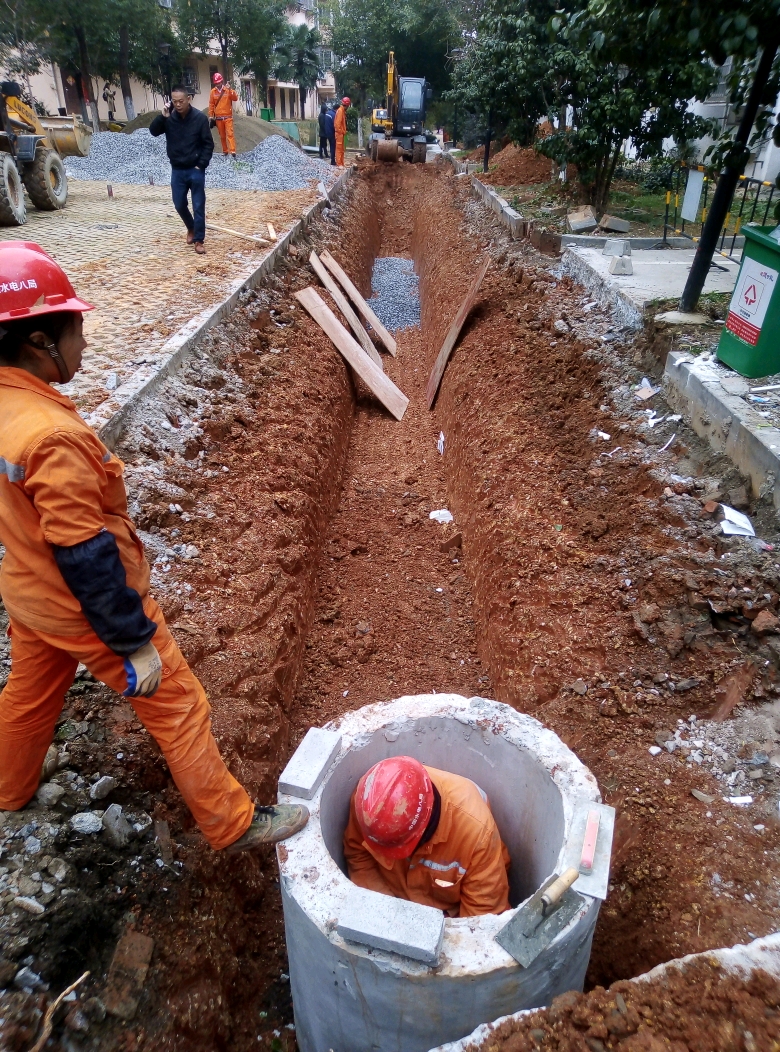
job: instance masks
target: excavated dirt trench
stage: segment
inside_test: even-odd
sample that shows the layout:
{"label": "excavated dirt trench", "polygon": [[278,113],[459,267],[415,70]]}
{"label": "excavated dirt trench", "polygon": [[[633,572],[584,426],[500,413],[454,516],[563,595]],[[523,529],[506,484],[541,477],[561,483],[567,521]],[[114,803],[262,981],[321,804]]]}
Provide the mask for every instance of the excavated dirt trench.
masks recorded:
{"label": "excavated dirt trench", "polygon": [[[156,563],[153,584],[182,647],[212,699],[215,732],[232,770],[261,801],[272,797],[279,772],[307,727],[369,702],[430,690],[489,695],[538,716],[564,738],[597,775],[606,801],[619,808],[611,894],[601,913],[588,981],[598,984],[629,977],[669,958],[762,935],[777,927],[777,822],[722,803],[700,803],[689,790],[721,791],[679,752],[652,757],[647,748],[692,713],[705,717],[723,696],[756,705],[774,690],[778,656],[738,620],[744,604],[777,608],[778,569],[771,554],[730,550],[707,533],[691,477],[664,496],[666,478],[694,455],[679,441],[667,451],[618,412],[612,394],[623,379],[618,355],[607,361],[589,334],[582,290],[553,276],[551,262],[514,243],[470,201],[465,184],[436,169],[364,167],[348,199],[313,229],[280,273],[208,339],[202,353],[131,421],[122,447],[137,518]],[[84,682],[67,698],[63,719],[89,728],[70,742],[71,766],[83,775],[114,774],[120,785],[108,799],[169,824],[174,864],[160,867],[150,833],[118,852],[61,828],[50,847],[79,873],[72,895],[5,941],[3,955],[16,964],[28,958],[55,992],[88,966],[96,977],[89,993],[100,995],[116,940],[129,926],[154,937],[155,952],[135,1017],[125,1022],[91,1016],[88,1030],[68,1029],[66,1048],[210,1050],[295,1047],[274,854],[232,860],[205,849],[163,765],[127,704]],[[375,255],[413,256],[421,279],[422,329],[398,333],[398,358],[383,357],[387,372],[411,399],[404,422],[396,423],[353,381],[333,348],[291,296],[314,279],[306,263],[309,248],[329,248],[367,295]],[[494,257],[480,299],[447,371],[434,413],[425,408],[424,386],[444,334],[485,251]],[[25,1047],[34,1005],[19,994],[17,1048]],[[597,430],[618,433],[622,454],[605,458]],[[701,596],[715,596],[721,620],[701,614]],[[456,524],[440,528],[428,513],[446,506]],[[196,545],[197,554],[179,559],[174,544]]]}

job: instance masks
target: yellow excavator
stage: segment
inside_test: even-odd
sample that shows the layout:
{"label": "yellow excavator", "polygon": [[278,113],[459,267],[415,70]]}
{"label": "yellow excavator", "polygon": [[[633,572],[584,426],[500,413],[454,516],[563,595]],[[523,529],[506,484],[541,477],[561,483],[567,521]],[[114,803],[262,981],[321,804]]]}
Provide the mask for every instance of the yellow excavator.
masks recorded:
{"label": "yellow excavator", "polygon": [[0,226],[22,226],[27,220],[25,191],[36,208],[47,212],[63,208],[67,202],[68,186],[62,156],[88,156],[91,144],[92,129],[77,117],[41,117],[22,100],[20,86],[12,82],[1,82],[0,87]]}
{"label": "yellow excavator", "polygon": [[373,160],[395,162],[402,157],[415,163],[425,163],[428,139],[425,130],[426,104],[432,97],[432,90],[424,78],[403,77],[399,75],[393,51],[390,51],[387,67],[386,108],[372,111],[372,132],[367,145],[367,151]]}

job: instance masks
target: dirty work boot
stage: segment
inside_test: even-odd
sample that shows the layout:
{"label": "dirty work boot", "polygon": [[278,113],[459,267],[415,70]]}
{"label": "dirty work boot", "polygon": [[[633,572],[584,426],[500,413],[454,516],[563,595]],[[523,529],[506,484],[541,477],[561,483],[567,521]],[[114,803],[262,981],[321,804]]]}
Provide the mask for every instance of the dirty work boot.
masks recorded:
{"label": "dirty work boot", "polygon": [[194,231],[188,230],[186,237],[186,243],[191,246],[194,242]]}
{"label": "dirty work boot", "polygon": [[225,849],[226,853],[236,853],[279,842],[290,837],[299,831],[308,823],[309,811],[304,805],[285,805],[263,806],[256,805],[250,828],[236,841]]}
{"label": "dirty work boot", "polygon": [[202,241],[195,241],[194,244],[195,252],[198,254],[205,254],[206,252],[205,247]]}

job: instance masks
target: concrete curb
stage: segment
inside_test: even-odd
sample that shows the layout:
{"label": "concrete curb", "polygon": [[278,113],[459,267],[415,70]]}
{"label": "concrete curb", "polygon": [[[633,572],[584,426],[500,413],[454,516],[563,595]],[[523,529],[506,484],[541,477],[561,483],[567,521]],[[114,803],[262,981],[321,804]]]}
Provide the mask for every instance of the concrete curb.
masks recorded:
{"label": "concrete curb", "polygon": [[[667,357],[664,379],[665,396],[670,405],[681,414],[700,437],[705,438],[716,451],[724,453],[750,481],[753,494],[757,496],[766,483],[780,481],[780,429],[769,426],[753,407],[738,396],[727,393],[720,383],[720,375],[709,361],[692,360],[686,353],[671,351]],[[780,507],[780,486],[773,485],[774,506]]]}
{"label": "concrete curb", "polygon": [[497,213],[501,221],[509,230],[513,238],[524,238],[528,232],[528,222],[514,209],[510,206],[508,202],[489,186],[481,182],[476,175],[472,175],[470,180],[473,193],[480,198],[490,208]]}
{"label": "concrete curb", "polygon": [[[633,237],[621,234],[593,235],[582,235],[565,233],[560,235],[562,246],[571,246],[603,248],[607,240],[615,239],[628,241],[632,249],[652,249],[663,244],[662,236],[654,237]],[[682,237],[669,237],[665,244],[671,249],[690,249],[695,247],[695,242],[688,238]],[[735,248],[743,248],[745,240],[743,236],[737,236]]]}
{"label": "concrete curb", "polygon": [[328,197],[315,201],[277,242],[249,276],[234,283],[230,291],[221,302],[204,310],[174,334],[160,349],[161,359],[152,365],[142,366],[107,399],[85,417],[87,424],[92,427],[107,446],[112,447],[119,439],[129,416],[141,400],[153,394],[166,379],[182,366],[207,331],[220,323],[234,311],[242,295],[253,289],[274,269],[290,247],[309,226],[317,215],[344,192],[354,170],[350,166],[328,190]]}
{"label": "concrete curb", "polygon": [[590,266],[586,260],[569,246],[562,257],[561,269],[562,275],[567,275],[588,290],[599,305],[609,307],[615,312],[617,325],[623,325],[635,330],[642,329],[644,312],[642,305],[634,301],[632,297],[623,291],[606,283],[601,275]]}

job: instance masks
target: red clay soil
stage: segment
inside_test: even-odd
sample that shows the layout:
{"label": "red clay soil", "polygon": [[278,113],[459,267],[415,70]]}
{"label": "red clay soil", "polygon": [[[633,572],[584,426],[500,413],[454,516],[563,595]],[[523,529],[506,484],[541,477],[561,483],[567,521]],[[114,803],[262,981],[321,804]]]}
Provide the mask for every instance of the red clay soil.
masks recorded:
{"label": "red clay soil", "polygon": [[550,182],[551,175],[551,160],[540,154],[532,147],[521,148],[511,143],[490,158],[488,173],[479,173],[480,181],[496,186],[511,187]]}
{"label": "red clay soil", "polygon": [[[280,275],[209,338],[207,353],[157,395],[171,426],[134,419],[121,454],[138,468],[133,512],[164,547],[176,539],[199,547],[200,557],[155,577],[176,635],[212,699],[215,732],[231,768],[262,802],[272,797],[279,772],[308,726],[364,703],[435,689],[484,694],[532,713],[560,733],[598,777],[606,801],[619,808],[611,891],[598,924],[589,982],[607,985],[682,954],[747,940],[777,928],[777,891],[766,875],[776,860],[776,824],[759,837],[747,815],[723,803],[705,806],[690,796],[690,787],[710,788],[706,774],[694,774],[675,756],[650,757],[655,731],[711,709],[715,683],[753,657],[747,638],[714,628],[703,637],[686,630],[690,596],[712,587],[694,529],[648,471],[661,464],[673,470],[682,448],[660,454],[626,424],[623,458],[604,459],[588,436],[596,427],[617,431],[621,421],[600,410],[615,379],[575,336],[550,331],[555,318],[581,316],[582,291],[554,280],[545,263],[478,211],[467,186],[431,166],[364,166],[346,207],[337,207],[311,234],[316,248],[329,247],[366,292],[373,255],[414,255],[421,277],[423,333],[399,333],[399,358],[383,363],[412,400],[403,423],[392,422],[353,382],[333,347],[296,305],[291,293],[314,281],[303,244]],[[95,690],[69,699],[66,714],[100,730],[72,750],[77,769],[119,777],[119,803],[139,805],[170,825],[175,869],[156,866],[153,839],[119,853],[64,844],[83,884],[70,900],[71,926],[59,928],[65,907],[53,906],[42,919],[24,916],[24,941],[3,946],[13,967],[30,954],[55,993],[79,974],[86,959],[95,974],[86,994],[101,993],[115,940],[128,924],[155,938],[155,952],[135,1019],[92,1021],[83,1049],[221,1052],[293,1045],[277,871],[272,853],[232,859],[205,848],[158,754],[124,702]],[[443,338],[485,250],[494,256],[478,304],[448,367],[434,413],[423,406],[424,384]],[[178,415],[195,400],[207,408],[206,436],[191,448],[177,438]],[[754,568],[714,579],[723,590],[746,587],[778,597],[758,556]],[[699,680],[685,695],[655,688],[654,674]],[[430,509],[451,509],[456,525],[445,531],[427,518]],[[743,696],[775,679],[777,660],[770,661]],[[462,550],[441,551],[441,541],[462,531]],[[81,930],[89,931],[88,947],[68,955]],[[206,471],[192,471],[192,459],[201,445]],[[587,684],[584,697],[569,689],[578,678]],[[435,450],[440,429],[445,435],[444,457]]]}
{"label": "red clay soil", "polygon": [[740,1052],[775,1052],[780,1046],[780,981],[764,972],[756,972],[746,981],[724,971],[715,959],[692,963],[683,969],[669,968],[664,975],[640,983],[619,981],[606,990],[599,986],[587,994],[565,993],[554,1000],[550,1007],[501,1024],[478,1046],[469,1046],[467,1052],[579,1052]]}

